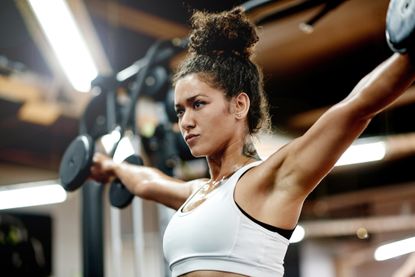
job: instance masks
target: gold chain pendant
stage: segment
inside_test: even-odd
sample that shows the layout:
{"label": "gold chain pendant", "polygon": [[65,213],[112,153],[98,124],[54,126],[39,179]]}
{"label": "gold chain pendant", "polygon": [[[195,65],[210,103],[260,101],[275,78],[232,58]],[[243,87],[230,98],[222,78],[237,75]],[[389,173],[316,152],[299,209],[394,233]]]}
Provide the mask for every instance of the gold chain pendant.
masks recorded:
{"label": "gold chain pendant", "polygon": [[201,205],[208,198],[210,193],[220,186],[221,184],[225,179],[225,177],[224,176],[221,180],[217,181],[209,181],[205,184],[195,193],[182,210],[184,212],[189,212]]}

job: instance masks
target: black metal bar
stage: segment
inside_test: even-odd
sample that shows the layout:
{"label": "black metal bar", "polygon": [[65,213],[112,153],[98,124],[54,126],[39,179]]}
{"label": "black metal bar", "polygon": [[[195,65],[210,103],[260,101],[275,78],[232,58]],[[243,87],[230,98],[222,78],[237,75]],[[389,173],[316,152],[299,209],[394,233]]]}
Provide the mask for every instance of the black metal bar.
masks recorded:
{"label": "black metal bar", "polygon": [[333,0],[328,2],[327,2],[323,8],[319,12],[306,22],[305,23],[306,25],[311,26],[315,25],[320,19],[326,15],[331,11],[341,4],[347,0]]}
{"label": "black metal bar", "polygon": [[134,120],[135,112],[135,104],[139,97],[141,91],[144,86],[144,82],[148,72],[150,68],[154,63],[160,50],[166,46],[170,48],[174,46],[172,40],[167,40],[163,41],[158,41],[150,47],[145,56],[147,62],[142,69],[138,73],[136,77],[135,86],[131,90],[131,94],[130,96],[131,100],[130,104],[127,108],[125,115],[122,122],[121,127],[123,131],[130,126],[131,126]]}
{"label": "black metal bar", "polygon": [[83,262],[83,276],[90,277],[104,277],[104,264],[103,222],[103,200],[102,196],[103,190],[103,185],[92,180],[87,180],[82,187],[82,228]]}
{"label": "black metal bar", "polygon": [[293,15],[316,6],[329,2],[329,0],[306,0],[288,7],[277,11],[271,14],[258,19],[254,22],[258,25],[266,24],[266,23],[282,19],[283,18]]}
{"label": "black metal bar", "polygon": [[[90,179],[87,179],[82,186],[81,211],[82,251],[82,256],[83,276],[90,277],[104,277],[104,260],[103,251],[104,247],[103,236],[103,198],[102,200],[103,185]],[[79,134],[87,134],[88,132],[85,115],[80,119]]]}
{"label": "black metal bar", "polygon": [[[159,49],[152,62],[153,65],[161,64],[167,61],[180,52],[187,48],[188,40],[187,38],[180,38],[166,41],[172,45],[163,49]],[[148,51],[147,55],[140,59],[135,62],[128,67],[135,65],[137,66],[136,70],[130,73],[129,76],[125,76],[123,80],[117,80],[121,82],[129,81],[138,74],[142,69],[148,65],[149,61],[148,56]],[[115,75],[117,75],[123,71],[123,69]]]}
{"label": "black metal bar", "polygon": [[246,13],[248,13],[256,9],[260,8],[269,4],[273,2],[278,2],[275,0],[250,0],[240,5]]}

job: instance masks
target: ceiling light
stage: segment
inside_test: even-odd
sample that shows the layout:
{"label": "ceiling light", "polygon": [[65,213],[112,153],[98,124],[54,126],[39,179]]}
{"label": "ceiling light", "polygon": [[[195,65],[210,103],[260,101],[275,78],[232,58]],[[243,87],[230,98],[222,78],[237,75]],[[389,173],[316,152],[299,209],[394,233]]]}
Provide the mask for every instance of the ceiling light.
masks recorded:
{"label": "ceiling light", "polygon": [[301,225],[297,225],[290,239],[290,243],[295,243],[299,242],[303,240],[305,235],[305,231],[304,229]]}
{"label": "ceiling light", "polygon": [[334,166],[340,166],[361,163],[370,162],[379,160],[383,159],[386,153],[386,146],[385,142],[377,140],[371,139],[361,139],[356,142],[356,144],[351,145],[340,158]]}
{"label": "ceiling light", "polygon": [[375,260],[380,261],[386,260],[389,259],[406,254],[413,252],[415,252],[415,237],[410,237],[412,238],[409,238],[390,243],[380,246],[375,250],[374,255]]}
{"label": "ceiling light", "polygon": [[67,198],[67,194],[60,184],[56,181],[43,181],[41,182],[37,182],[6,186],[2,187],[0,191],[0,210],[42,205],[64,202]]}
{"label": "ceiling light", "polygon": [[68,79],[76,90],[83,92],[89,91],[91,81],[96,78],[98,71],[73,17],[65,0],[27,0],[45,34],[45,35],[51,46]]}

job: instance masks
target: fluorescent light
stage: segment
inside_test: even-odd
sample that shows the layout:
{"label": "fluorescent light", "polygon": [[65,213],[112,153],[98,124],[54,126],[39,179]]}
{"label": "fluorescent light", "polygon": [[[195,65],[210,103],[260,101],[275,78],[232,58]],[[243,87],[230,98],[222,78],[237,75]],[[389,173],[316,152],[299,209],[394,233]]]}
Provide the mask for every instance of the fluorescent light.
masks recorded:
{"label": "fluorescent light", "polygon": [[303,227],[301,225],[297,225],[290,239],[290,243],[295,243],[299,242],[303,240],[305,235],[305,231]]}
{"label": "fluorescent light", "polygon": [[380,261],[381,261],[389,259],[406,254],[413,252],[415,252],[415,237],[411,237],[403,240],[398,241],[383,245],[379,247],[375,250],[374,255],[375,260]]}
{"label": "fluorescent light", "polygon": [[98,72],[97,68],[90,54],[86,44],[81,35],[78,28],[65,0],[28,0],[29,3],[51,46],[67,77],[76,90],[83,92],[89,91],[91,81],[97,76]]}
{"label": "fluorescent light", "polygon": [[14,185],[6,186],[0,190],[0,210],[42,205],[64,202],[68,196],[64,190],[61,185],[57,184],[57,181],[46,181],[44,182],[29,183],[18,185]]}
{"label": "fluorescent light", "polygon": [[344,154],[340,158],[337,162],[335,166],[340,166],[375,161],[383,159],[386,153],[386,143],[382,141],[378,141],[364,142],[368,140],[362,139],[348,148]]}

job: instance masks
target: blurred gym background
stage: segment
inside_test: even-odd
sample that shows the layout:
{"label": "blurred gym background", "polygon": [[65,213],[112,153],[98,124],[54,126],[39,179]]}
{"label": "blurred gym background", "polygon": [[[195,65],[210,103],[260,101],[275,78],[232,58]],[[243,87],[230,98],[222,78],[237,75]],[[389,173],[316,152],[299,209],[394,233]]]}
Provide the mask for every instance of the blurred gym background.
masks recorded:
{"label": "blurred gym background", "polygon": [[[136,84],[135,76],[146,63],[149,49],[158,41],[184,39],[189,29],[189,18],[193,10],[220,11],[248,3],[244,1],[158,0],[62,0],[78,30],[78,34],[91,57],[83,56],[83,50],[75,45],[75,39],[70,36],[72,27],[60,21],[66,17],[55,10],[61,1],[5,0],[0,2],[0,205],[0,271],[14,276],[83,276],[86,261],[83,257],[81,190],[67,193],[54,186],[59,183],[59,165],[65,149],[79,133],[81,125],[104,145],[102,138],[108,133],[109,112],[104,95],[115,94],[118,108],[130,105],[128,97]],[[415,217],[413,213],[415,201],[415,123],[415,88],[411,87],[406,94],[373,121],[344,158],[306,202],[300,222],[303,233],[289,250],[286,261],[288,276],[391,276],[415,249]],[[257,137],[258,151],[263,158],[306,130],[330,106],[344,98],[362,77],[391,54],[385,39],[385,19],[388,0],[280,0],[248,2],[259,6],[248,14],[259,26],[260,41],[257,46],[255,58],[264,70],[266,90],[271,105],[273,133]],[[146,162],[168,167],[172,174],[184,178],[201,177],[207,172],[203,160],[192,159],[181,142],[168,107],[171,102],[170,76],[183,54],[184,47],[177,45],[170,49],[163,61],[150,69],[136,104],[136,135],[133,139],[146,154]],[[104,193],[104,276],[168,276],[161,252],[162,228],[172,211],[165,211],[153,203],[143,201],[138,236],[131,206],[118,212],[118,229],[114,229],[113,209]],[[174,139],[172,161],[159,155],[167,126]],[[382,256],[380,245],[404,240],[404,245],[412,247],[390,256]],[[43,12],[52,35],[45,33],[46,27],[36,12],[36,2],[48,3]],[[60,37],[61,50],[56,50],[50,36]],[[29,196],[17,195],[18,189],[29,189]],[[47,186],[57,190],[50,192],[33,190]],[[119,235],[119,244],[114,243],[115,233]],[[93,79],[100,85],[90,88]],[[37,195],[47,196],[35,202]],[[56,55],[60,51],[66,51],[62,57]]]}

